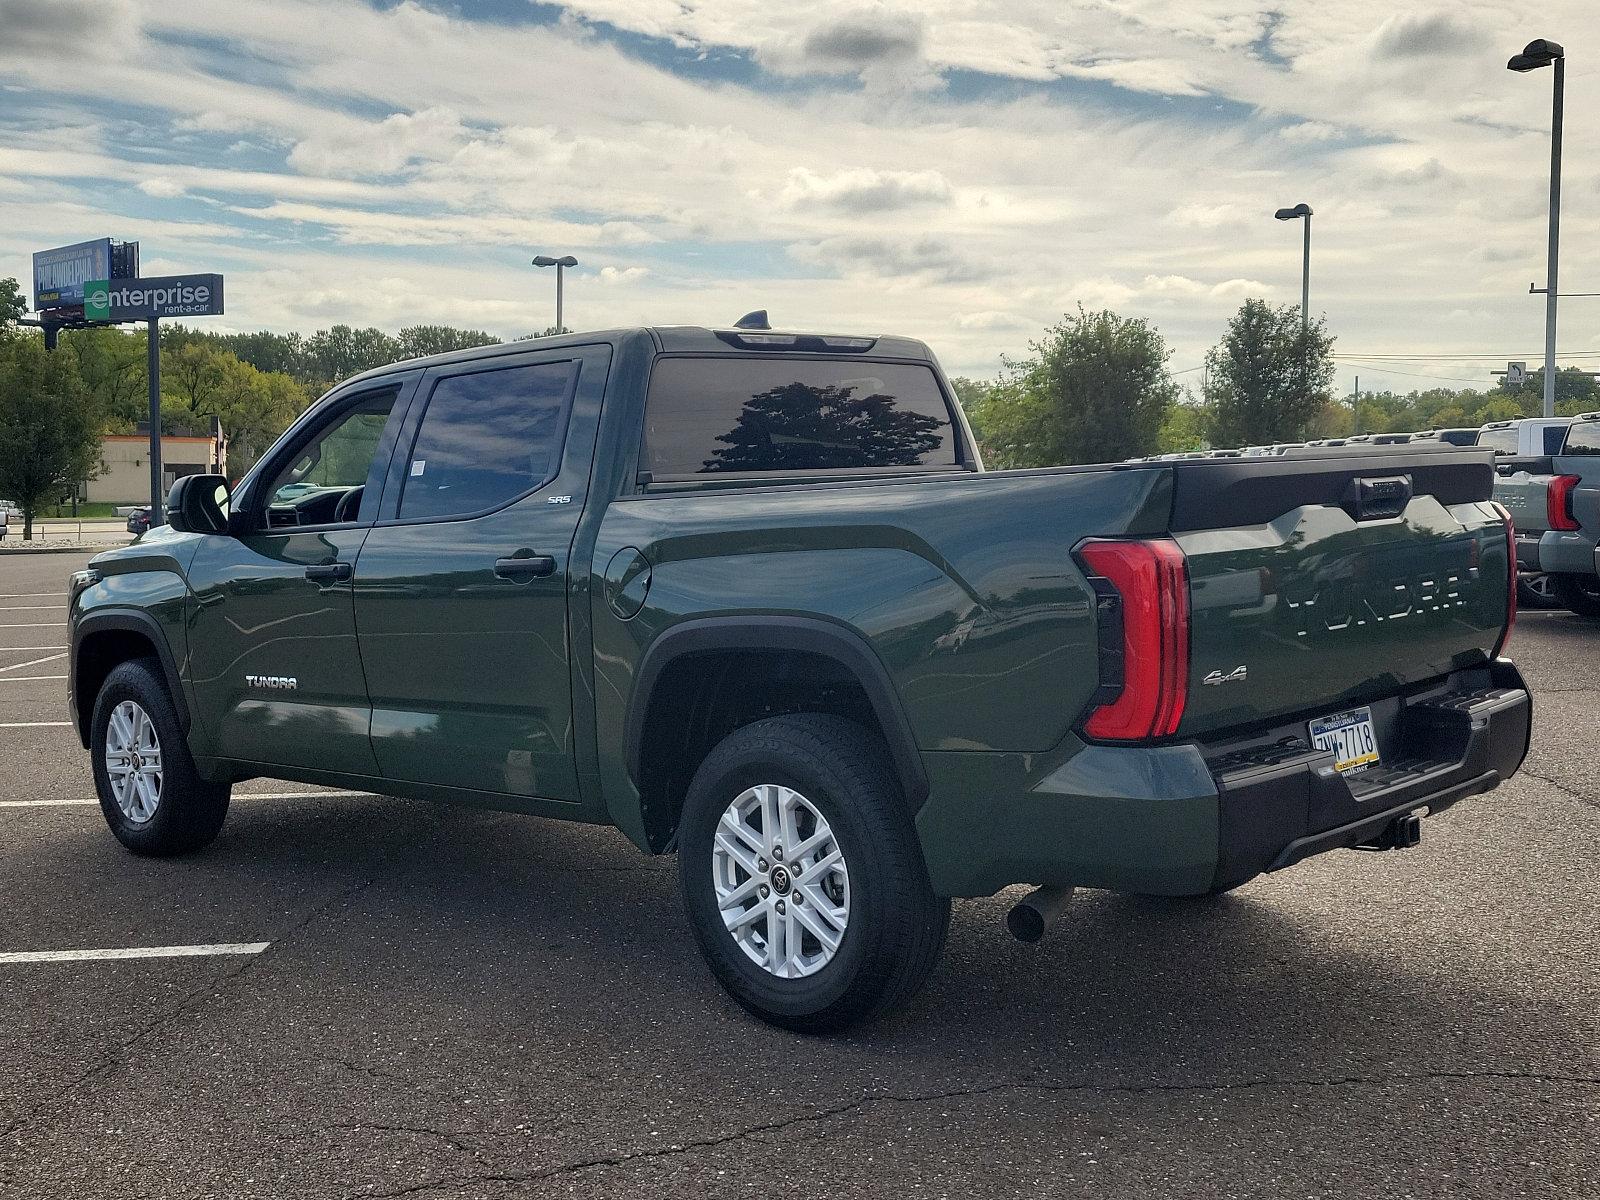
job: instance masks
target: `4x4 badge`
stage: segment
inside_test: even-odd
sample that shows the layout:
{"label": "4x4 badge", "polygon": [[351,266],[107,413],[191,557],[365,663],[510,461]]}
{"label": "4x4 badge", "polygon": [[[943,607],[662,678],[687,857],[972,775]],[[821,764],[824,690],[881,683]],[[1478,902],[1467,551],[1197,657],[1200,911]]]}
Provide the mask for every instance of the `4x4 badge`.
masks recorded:
{"label": "4x4 badge", "polygon": [[1225,674],[1219,670],[1214,670],[1207,674],[1201,682],[1206,686],[1219,686],[1226,683],[1247,681],[1248,672],[1246,665],[1240,665],[1230,672]]}

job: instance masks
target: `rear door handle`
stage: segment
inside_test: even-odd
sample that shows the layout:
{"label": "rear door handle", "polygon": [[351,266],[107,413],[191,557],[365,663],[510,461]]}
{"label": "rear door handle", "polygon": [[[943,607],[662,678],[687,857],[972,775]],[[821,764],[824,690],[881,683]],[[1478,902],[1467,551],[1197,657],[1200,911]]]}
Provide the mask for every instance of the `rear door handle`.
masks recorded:
{"label": "rear door handle", "polygon": [[510,580],[524,580],[537,577],[547,577],[555,572],[555,559],[547,554],[521,557],[507,557],[496,559],[494,572],[497,577]]}
{"label": "rear door handle", "polygon": [[329,583],[347,581],[353,576],[351,564],[342,562],[306,566],[304,573],[306,579],[320,583]]}

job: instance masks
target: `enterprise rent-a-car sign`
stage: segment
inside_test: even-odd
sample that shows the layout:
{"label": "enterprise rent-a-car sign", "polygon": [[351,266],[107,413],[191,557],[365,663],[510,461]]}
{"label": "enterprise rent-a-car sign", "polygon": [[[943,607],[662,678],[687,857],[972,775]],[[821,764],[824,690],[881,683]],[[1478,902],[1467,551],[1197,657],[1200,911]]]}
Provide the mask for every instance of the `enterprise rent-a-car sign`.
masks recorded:
{"label": "enterprise rent-a-car sign", "polygon": [[84,284],[84,319],[92,321],[125,321],[145,319],[219,314],[223,312],[223,277],[219,274],[192,274],[179,276],[92,280]]}

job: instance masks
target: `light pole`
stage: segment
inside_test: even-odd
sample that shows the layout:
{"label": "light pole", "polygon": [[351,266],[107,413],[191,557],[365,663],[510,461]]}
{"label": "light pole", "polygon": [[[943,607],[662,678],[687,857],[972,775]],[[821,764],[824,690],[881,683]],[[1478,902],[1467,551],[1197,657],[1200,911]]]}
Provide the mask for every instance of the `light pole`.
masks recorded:
{"label": "light pole", "polygon": [[1564,81],[1564,49],[1560,44],[1541,39],[1529,43],[1521,53],[1511,57],[1506,66],[1510,70],[1520,74],[1554,64],[1551,159],[1549,191],[1544,386],[1544,417],[1554,417],[1556,370],[1555,360],[1558,284],[1558,254],[1560,199],[1560,178]]}
{"label": "light pole", "polygon": [[1308,331],[1309,321],[1309,276],[1311,221],[1313,211],[1310,206],[1304,203],[1300,203],[1290,208],[1280,208],[1274,212],[1275,219],[1285,221],[1304,218],[1302,293],[1302,300],[1301,304],[1303,331]]}
{"label": "light pole", "polygon": [[563,316],[563,272],[565,268],[577,266],[577,259],[569,254],[559,258],[541,255],[532,259],[532,265],[542,268],[554,266],[556,270],[556,317],[555,328],[558,335],[564,331]]}

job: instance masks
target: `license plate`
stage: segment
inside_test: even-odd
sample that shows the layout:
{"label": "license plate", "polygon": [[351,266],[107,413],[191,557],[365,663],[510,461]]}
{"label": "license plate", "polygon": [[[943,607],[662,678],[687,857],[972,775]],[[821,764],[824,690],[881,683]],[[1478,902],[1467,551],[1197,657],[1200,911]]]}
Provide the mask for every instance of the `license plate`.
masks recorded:
{"label": "license plate", "polygon": [[1370,708],[1361,708],[1316,719],[1308,723],[1311,741],[1317,748],[1331,751],[1335,757],[1335,769],[1342,773],[1359,771],[1380,762],[1380,755],[1373,728]]}

